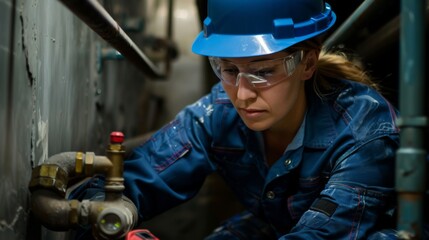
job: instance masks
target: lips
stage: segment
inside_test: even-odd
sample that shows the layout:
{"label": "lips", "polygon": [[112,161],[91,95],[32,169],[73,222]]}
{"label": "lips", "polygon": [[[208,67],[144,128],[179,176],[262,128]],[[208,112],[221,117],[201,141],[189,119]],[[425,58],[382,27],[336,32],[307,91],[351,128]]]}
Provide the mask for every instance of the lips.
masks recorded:
{"label": "lips", "polygon": [[267,111],[264,110],[252,109],[240,108],[239,111],[243,114],[241,115],[247,118],[257,118],[261,116],[261,115]]}
{"label": "lips", "polygon": [[243,111],[249,113],[263,112],[264,110],[250,109],[240,109]]}

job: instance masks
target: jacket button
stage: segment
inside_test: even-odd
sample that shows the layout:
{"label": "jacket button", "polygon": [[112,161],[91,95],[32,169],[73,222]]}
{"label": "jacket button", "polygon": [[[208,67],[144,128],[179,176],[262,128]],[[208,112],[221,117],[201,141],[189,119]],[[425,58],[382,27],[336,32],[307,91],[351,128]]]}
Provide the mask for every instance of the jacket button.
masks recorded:
{"label": "jacket button", "polygon": [[284,163],[285,165],[286,166],[287,166],[291,164],[292,162],[292,160],[291,159],[287,159],[287,161],[286,159]]}
{"label": "jacket button", "polygon": [[269,199],[274,199],[275,197],[275,193],[273,191],[269,191],[266,193],[266,197]]}

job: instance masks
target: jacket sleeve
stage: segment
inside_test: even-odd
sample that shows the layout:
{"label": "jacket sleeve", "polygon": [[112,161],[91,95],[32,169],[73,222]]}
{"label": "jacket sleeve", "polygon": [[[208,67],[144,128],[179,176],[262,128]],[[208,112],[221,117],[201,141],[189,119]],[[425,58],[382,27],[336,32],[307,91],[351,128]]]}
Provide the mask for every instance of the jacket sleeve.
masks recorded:
{"label": "jacket sleeve", "polygon": [[390,137],[386,136],[368,142],[361,146],[350,150],[337,160],[332,172],[329,180],[317,199],[313,203],[309,209],[304,213],[298,222],[289,233],[281,237],[280,240],[293,239],[368,239],[369,235],[374,233],[374,229],[381,229],[380,223],[389,224],[382,220],[383,216],[388,216],[387,212],[393,208],[394,196],[394,163],[395,149],[397,149],[397,136]]}
{"label": "jacket sleeve", "polygon": [[144,144],[139,147],[135,148],[130,157],[124,163],[125,195],[133,201],[139,210],[139,216],[140,220],[146,220],[179,204],[189,199],[195,195],[201,187],[207,175],[213,172],[215,168],[209,160],[209,154],[207,150],[210,146],[211,138],[211,118],[212,106],[211,95],[208,95],[194,104],[187,107],[178,114],[175,119],[154,134]]}

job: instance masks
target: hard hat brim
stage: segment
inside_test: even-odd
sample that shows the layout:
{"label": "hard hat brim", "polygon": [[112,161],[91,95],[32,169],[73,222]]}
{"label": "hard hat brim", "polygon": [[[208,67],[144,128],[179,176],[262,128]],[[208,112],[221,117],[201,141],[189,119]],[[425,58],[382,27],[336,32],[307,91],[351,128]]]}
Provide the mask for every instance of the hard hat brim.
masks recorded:
{"label": "hard hat brim", "polygon": [[204,31],[201,31],[195,40],[192,46],[192,51],[197,54],[207,56],[231,58],[246,57],[252,57],[271,54],[284,50],[295,44],[312,38],[322,34],[332,27],[335,22],[336,18],[335,14],[332,12],[331,20],[325,28],[315,32],[301,36],[290,38],[284,38],[276,39],[272,34],[248,35],[211,34],[207,37],[205,36]]}

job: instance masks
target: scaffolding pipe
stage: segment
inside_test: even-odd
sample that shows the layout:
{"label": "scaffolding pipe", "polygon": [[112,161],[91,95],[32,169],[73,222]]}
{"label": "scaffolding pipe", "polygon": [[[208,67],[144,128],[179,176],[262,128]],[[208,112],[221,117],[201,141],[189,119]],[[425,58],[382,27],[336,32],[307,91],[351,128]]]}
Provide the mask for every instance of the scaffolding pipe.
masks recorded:
{"label": "scaffolding pipe", "polygon": [[426,164],[425,160],[426,152],[424,144],[425,129],[428,125],[428,120],[425,114],[425,98],[424,96],[425,86],[425,17],[426,1],[418,0],[401,0],[400,31],[400,101],[399,105],[401,116],[398,120],[398,125],[401,129],[400,143],[400,147],[397,152],[396,171],[396,188],[398,195],[398,230],[409,239],[422,239],[423,233],[423,202],[426,185]]}
{"label": "scaffolding pipe", "polygon": [[[380,52],[386,49],[392,49],[392,45],[399,43],[400,29],[400,14],[394,18],[374,33],[369,37],[359,44],[357,51],[362,56],[370,58],[380,54]],[[429,26],[429,3],[425,9],[426,13],[425,22],[426,27]]]}
{"label": "scaffolding pipe", "polygon": [[168,74],[168,72],[162,73],[157,67],[139,48],[122,29],[97,0],[59,0],[94,31],[116,49],[127,59],[132,63],[140,70],[141,70],[150,77],[157,78],[165,78]]}
{"label": "scaffolding pipe", "polygon": [[347,19],[337,30],[330,35],[328,39],[325,40],[324,45],[326,49],[330,49],[336,45],[341,43],[348,39],[355,37],[356,30],[361,30],[361,27],[365,25],[369,21],[374,18],[373,17],[385,4],[389,0],[365,0]]}

